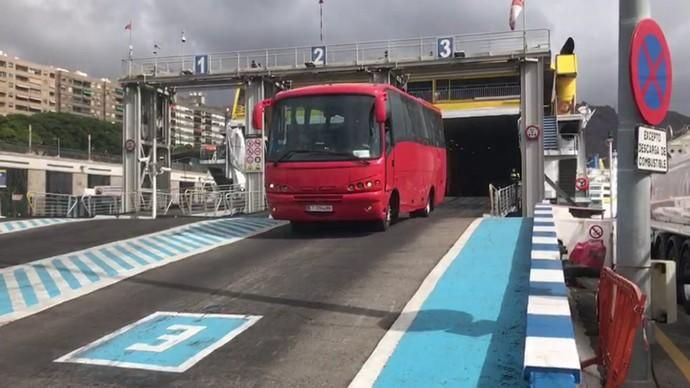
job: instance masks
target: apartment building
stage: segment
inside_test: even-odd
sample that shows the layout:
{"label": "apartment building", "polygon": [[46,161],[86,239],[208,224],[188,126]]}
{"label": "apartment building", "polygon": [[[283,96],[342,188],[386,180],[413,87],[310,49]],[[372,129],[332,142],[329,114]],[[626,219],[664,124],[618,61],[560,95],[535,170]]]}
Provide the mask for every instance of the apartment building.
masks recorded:
{"label": "apartment building", "polygon": [[223,109],[211,107],[206,105],[205,96],[200,93],[194,93],[187,96],[176,96],[175,102],[171,107],[171,133],[174,144],[185,145],[191,145],[212,144],[219,145],[223,143],[225,136],[225,131],[226,113]]}
{"label": "apartment building", "polygon": [[31,114],[38,112],[56,112],[56,68],[35,64],[15,57],[11,57],[0,51],[0,116],[15,113]]}
{"label": "apartment building", "polygon": [[31,114],[41,112],[67,112],[86,117],[91,117],[116,123],[122,123],[123,103],[123,93],[119,85],[107,79],[96,79],[78,71],[71,71],[55,67],[38,64],[10,56],[0,51],[0,115],[4,115],[17,113],[24,114]]}

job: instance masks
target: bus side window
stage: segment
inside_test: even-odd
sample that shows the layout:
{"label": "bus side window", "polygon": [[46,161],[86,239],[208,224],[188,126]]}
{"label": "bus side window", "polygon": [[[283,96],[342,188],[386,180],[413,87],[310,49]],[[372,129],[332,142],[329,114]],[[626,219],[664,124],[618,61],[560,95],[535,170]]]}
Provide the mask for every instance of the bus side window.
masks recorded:
{"label": "bus side window", "polygon": [[385,124],[385,136],[386,154],[391,154],[394,143],[393,133],[390,116],[386,121]]}

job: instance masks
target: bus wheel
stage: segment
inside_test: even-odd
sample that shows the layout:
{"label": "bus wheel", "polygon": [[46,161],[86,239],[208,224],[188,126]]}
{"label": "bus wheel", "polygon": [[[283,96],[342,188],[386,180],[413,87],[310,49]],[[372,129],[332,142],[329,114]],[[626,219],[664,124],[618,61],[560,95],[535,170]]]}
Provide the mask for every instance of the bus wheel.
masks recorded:
{"label": "bus wheel", "polygon": [[429,217],[434,208],[433,199],[433,193],[432,191],[429,195],[426,205],[424,208],[413,213],[413,216],[418,217]]}
{"label": "bus wheel", "polygon": [[389,205],[386,209],[386,211],[384,219],[382,220],[377,221],[376,227],[377,231],[383,232],[389,229],[390,226],[393,218],[391,206]]}

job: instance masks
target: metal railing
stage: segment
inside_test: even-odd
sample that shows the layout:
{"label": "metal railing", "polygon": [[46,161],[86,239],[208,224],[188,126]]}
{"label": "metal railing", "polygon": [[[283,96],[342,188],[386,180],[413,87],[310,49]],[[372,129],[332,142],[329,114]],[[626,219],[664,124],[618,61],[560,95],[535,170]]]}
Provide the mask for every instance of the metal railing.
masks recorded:
{"label": "metal railing", "polygon": [[[64,148],[59,149],[55,146],[39,145],[33,145],[30,149],[28,144],[20,143],[16,143],[0,142],[0,151],[5,151],[14,153],[33,154],[40,156],[44,156],[59,157],[68,159],[87,160],[89,159],[89,155],[87,151]],[[93,153],[90,154],[91,161],[110,163],[122,163],[122,156],[119,154],[113,154]]]}
{"label": "metal railing", "polygon": [[[438,60],[438,37],[421,37],[417,38],[326,45],[324,57],[326,66],[351,66]],[[280,48],[212,53],[202,59],[207,74],[233,74],[281,70],[305,69],[305,64],[312,61],[312,46],[304,47]],[[523,31],[516,31],[452,35],[454,42],[454,51],[467,58],[473,57],[477,58],[506,55],[521,55],[525,53],[548,53],[550,49],[550,31],[546,29],[534,29]],[[196,56],[174,56],[139,58],[123,61],[123,74],[131,76],[141,75],[176,76],[186,72],[194,72]]]}
{"label": "metal railing", "polygon": [[81,210],[79,206],[80,202],[78,196],[65,194],[45,193],[39,193],[29,192],[27,195],[29,202],[29,212],[30,216],[37,217],[73,218],[79,216]]}
{"label": "metal railing", "polygon": [[233,185],[229,186],[219,186],[211,190],[187,190],[184,194],[180,195],[180,209],[184,215],[213,217],[252,213],[264,211],[266,208],[265,196],[263,191],[246,191],[238,185]]}
{"label": "metal railing", "polygon": [[491,216],[504,217],[509,214],[518,210],[519,198],[519,187],[517,183],[501,188],[499,188],[489,183],[489,191],[491,210]]}
{"label": "metal railing", "polygon": [[497,98],[520,98],[521,88],[519,84],[501,84],[495,85],[487,84],[481,85],[465,86],[449,88],[436,88],[435,94],[431,88],[420,88],[409,91],[410,94],[430,102],[465,100]]}

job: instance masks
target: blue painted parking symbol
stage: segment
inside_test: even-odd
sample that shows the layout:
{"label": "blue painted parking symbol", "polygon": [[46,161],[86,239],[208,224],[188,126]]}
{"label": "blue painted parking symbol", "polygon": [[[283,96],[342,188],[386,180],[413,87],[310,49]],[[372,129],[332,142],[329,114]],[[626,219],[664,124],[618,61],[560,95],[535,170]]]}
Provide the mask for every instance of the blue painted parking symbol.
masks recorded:
{"label": "blue painted parking symbol", "polygon": [[157,312],[66,355],[54,361],[141,369],[170,372],[184,372],[212,352],[230,341],[259,320],[259,316],[213,314],[199,314],[164,312]]}

